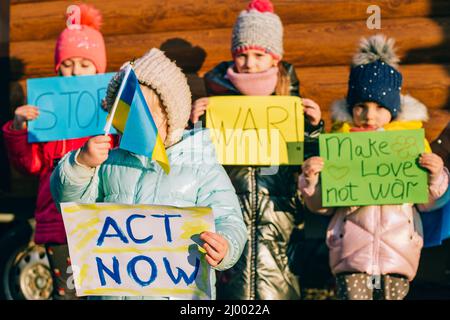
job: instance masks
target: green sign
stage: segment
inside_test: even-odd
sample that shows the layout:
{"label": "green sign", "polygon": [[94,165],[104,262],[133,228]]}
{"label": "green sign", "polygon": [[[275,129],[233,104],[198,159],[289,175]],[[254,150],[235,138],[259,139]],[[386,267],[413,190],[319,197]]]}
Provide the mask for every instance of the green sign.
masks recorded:
{"label": "green sign", "polygon": [[417,162],[419,156],[424,150],[424,129],[418,130],[385,131],[379,132],[362,132],[331,134],[324,134],[320,136],[320,154],[325,164],[321,174],[322,188],[322,202],[324,207],[369,205],[382,204],[428,203],[427,171],[419,166]]}

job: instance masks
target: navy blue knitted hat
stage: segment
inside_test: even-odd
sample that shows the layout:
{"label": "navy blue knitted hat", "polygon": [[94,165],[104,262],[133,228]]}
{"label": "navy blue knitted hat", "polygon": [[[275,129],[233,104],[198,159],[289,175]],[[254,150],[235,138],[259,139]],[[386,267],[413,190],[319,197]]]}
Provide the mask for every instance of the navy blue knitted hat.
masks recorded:
{"label": "navy blue knitted hat", "polygon": [[394,39],[387,39],[382,35],[377,35],[366,39],[362,39],[359,49],[353,59],[353,63],[351,67],[348,85],[347,102],[350,114],[356,104],[364,102],[375,102],[389,110],[394,120],[401,109],[400,96],[403,77],[397,69],[399,60],[394,51]]}

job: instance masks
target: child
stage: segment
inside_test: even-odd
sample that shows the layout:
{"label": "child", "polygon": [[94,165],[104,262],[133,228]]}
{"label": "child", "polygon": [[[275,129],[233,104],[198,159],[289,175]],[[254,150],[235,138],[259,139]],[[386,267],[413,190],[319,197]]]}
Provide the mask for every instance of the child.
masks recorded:
{"label": "child", "polygon": [[[85,138],[36,143],[27,143],[27,122],[36,119],[39,115],[39,110],[36,106],[24,105],[16,108],[14,119],[2,126],[9,157],[13,165],[20,171],[25,173],[39,176],[39,185],[35,215],[36,222],[35,243],[45,245],[50,264],[54,285],[53,299],[76,299],[75,290],[68,287],[68,280],[71,275],[69,255],[66,236],[62,218],[53,201],[50,191],[50,176],[58,161],[68,152],[82,146],[89,138]],[[95,8],[83,4],[79,6],[81,13],[81,25],[72,25],[64,29],[58,38],[55,50],[55,72],[61,76],[91,75],[98,73],[104,73],[106,68],[106,55],[103,37],[99,30],[101,22],[101,15]]]}
{"label": "child", "polygon": [[[300,299],[299,280],[289,267],[287,253],[288,244],[294,229],[302,223],[302,207],[296,196],[296,182],[300,168],[296,166],[280,166],[275,174],[264,174],[260,167],[250,166],[228,166],[226,169],[237,191],[248,230],[247,237],[249,241],[240,260],[235,267],[221,274],[218,281],[218,299]],[[234,61],[223,62],[205,75],[206,86],[209,96],[220,95],[286,95],[299,96],[299,81],[292,65],[281,60],[283,56],[283,27],[280,19],[274,12],[271,2],[267,0],[253,0],[247,9],[241,12],[233,28],[231,49]],[[317,153],[317,137],[323,128],[320,108],[313,100],[303,99],[305,111],[305,158]],[[195,124],[207,109],[208,98],[201,98],[193,104],[190,120]]]}
{"label": "child", "polygon": [[[153,49],[136,61],[133,67],[161,138],[164,142],[171,167],[170,173],[166,175],[160,166],[147,157],[137,155],[121,149],[116,149],[108,153],[110,138],[103,136],[94,137],[87,142],[84,147],[65,156],[52,175],[52,193],[57,202],[75,201],[88,203],[101,202],[111,202],[129,204],[143,203],[184,207],[191,206],[204,206],[213,208],[217,233],[203,232],[200,237],[205,242],[206,260],[215,270],[224,270],[234,265],[240,256],[246,241],[246,230],[242,218],[238,200],[233,187],[222,166],[217,163],[213,146],[208,134],[203,130],[183,131],[188,122],[191,105],[191,95],[186,78],[179,68],[158,49]],[[112,79],[108,88],[106,102],[107,108],[111,110],[124,74],[124,68]],[[214,291],[215,273],[211,271],[210,278]]]}
{"label": "child", "polygon": [[[423,205],[406,204],[398,205],[376,205],[356,207],[323,208],[321,204],[321,191],[319,175],[324,165],[322,158],[313,157],[305,161],[299,181],[299,188],[309,209],[314,212],[333,216],[328,228],[327,237],[327,244],[330,250],[330,265],[337,282],[337,298],[342,299],[393,299],[404,299],[409,289],[409,283],[415,277],[423,244],[421,222],[417,209],[423,209],[429,206],[446,191],[448,184],[448,171],[443,165],[442,159],[434,153],[423,153],[419,160],[420,166],[428,170],[430,203]],[[394,41],[379,35],[362,41],[358,52],[353,60],[348,87],[347,99],[338,103],[333,106],[333,119],[338,123],[335,127],[338,132],[347,132],[414,129],[422,127],[421,120],[425,120],[427,116],[426,107],[410,96],[400,96],[402,76],[397,69],[398,59],[394,53],[393,46]],[[426,149],[430,151],[428,143]]]}

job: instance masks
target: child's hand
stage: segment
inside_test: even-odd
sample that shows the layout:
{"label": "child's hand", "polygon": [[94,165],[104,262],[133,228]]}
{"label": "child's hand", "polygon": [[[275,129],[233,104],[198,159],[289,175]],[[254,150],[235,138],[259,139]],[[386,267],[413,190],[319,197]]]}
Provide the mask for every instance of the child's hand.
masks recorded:
{"label": "child's hand", "polygon": [[320,107],[317,103],[310,99],[302,99],[303,103],[305,116],[306,116],[311,124],[311,125],[316,126],[320,123],[321,119],[321,112]]}
{"label": "child's hand", "polygon": [[193,103],[191,111],[190,120],[194,125],[205,112],[206,112],[209,101],[209,99],[207,98],[200,98]]}
{"label": "child's hand", "polygon": [[17,130],[22,130],[26,128],[27,126],[27,121],[33,120],[37,118],[39,115],[39,111],[37,107],[36,106],[28,105],[24,105],[19,107],[15,110],[15,114],[13,122],[12,129]]}
{"label": "child's hand", "polygon": [[102,164],[108,157],[108,153],[111,146],[110,144],[111,138],[110,136],[99,135],[89,139],[82,148],[78,156],[77,161],[81,164],[89,167],[94,168]]}
{"label": "child's hand", "polygon": [[214,267],[218,265],[222,261],[226,254],[228,250],[228,243],[226,239],[220,235],[216,233],[206,231],[201,233],[200,239],[204,241],[203,247],[206,251],[206,260],[210,265]]}
{"label": "child's hand", "polygon": [[429,172],[430,178],[433,178],[438,176],[442,172],[444,165],[442,158],[436,154],[432,153],[422,153],[419,159],[419,162],[420,166],[428,170]]}
{"label": "child's hand", "polygon": [[302,171],[306,181],[307,182],[309,186],[313,186],[317,185],[319,178],[319,173],[323,170],[324,164],[323,159],[320,157],[311,157],[304,162],[302,167]]}

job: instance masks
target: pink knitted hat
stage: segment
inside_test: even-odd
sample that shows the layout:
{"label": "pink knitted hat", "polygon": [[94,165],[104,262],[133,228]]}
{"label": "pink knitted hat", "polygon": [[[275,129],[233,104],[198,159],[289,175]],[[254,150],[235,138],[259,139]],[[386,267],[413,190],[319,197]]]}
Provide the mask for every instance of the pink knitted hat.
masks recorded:
{"label": "pink knitted hat", "polygon": [[238,17],[233,28],[231,49],[233,57],[240,53],[245,52],[251,49],[255,49],[263,51],[270,54],[276,59],[281,59],[283,55],[283,27],[279,16],[274,13],[274,9],[270,0],[252,0],[249,4],[246,10],[242,11]]}
{"label": "pink knitted hat", "polygon": [[64,29],[58,37],[55,50],[55,72],[58,72],[61,63],[68,58],[76,57],[80,57],[91,60],[96,67],[97,73],[104,73],[106,70],[106,53],[104,41],[102,34],[99,32],[102,21],[102,17],[99,11],[92,6],[84,4],[78,5],[80,16],[79,23],[72,24]]}

